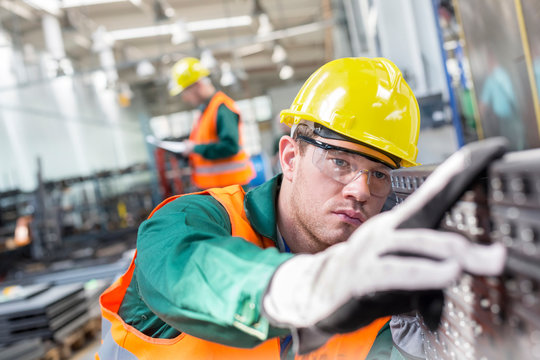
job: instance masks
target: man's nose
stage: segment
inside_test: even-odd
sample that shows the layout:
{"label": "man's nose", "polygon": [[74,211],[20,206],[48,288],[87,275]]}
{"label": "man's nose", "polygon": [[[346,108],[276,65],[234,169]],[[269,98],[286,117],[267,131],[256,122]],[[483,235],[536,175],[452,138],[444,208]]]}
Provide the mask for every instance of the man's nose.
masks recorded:
{"label": "man's nose", "polygon": [[344,186],[342,192],[345,198],[352,198],[359,202],[364,202],[368,200],[371,196],[368,181],[368,173],[363,173],[348,184]]}

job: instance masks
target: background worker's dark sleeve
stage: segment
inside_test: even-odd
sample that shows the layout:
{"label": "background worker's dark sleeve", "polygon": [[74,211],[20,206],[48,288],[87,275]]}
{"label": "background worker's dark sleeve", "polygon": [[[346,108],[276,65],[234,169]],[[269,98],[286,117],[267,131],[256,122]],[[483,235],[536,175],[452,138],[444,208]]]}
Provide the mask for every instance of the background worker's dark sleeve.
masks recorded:
{"label": "background worker's dark sleeve", "polygon": [[208,159],[217,159],[229,157],[236,154],[239,150],[239,129],[238,125],[239,119],[238,115],[222,104],[218,109],[217,116],[217,131],[219,139],[218,142],[207,144],[199,144],[194,147],[194,152]]}

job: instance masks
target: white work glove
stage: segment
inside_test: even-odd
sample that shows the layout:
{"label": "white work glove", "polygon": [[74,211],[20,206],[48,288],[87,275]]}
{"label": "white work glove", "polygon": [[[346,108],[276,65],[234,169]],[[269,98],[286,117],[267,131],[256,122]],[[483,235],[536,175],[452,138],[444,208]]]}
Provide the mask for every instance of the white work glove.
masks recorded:
{"label": "white work glove", "polygon": [[153,135],[149,135],[145,138],[147,142],[155,146],[174,153],[182,155],[187,157],[193,150],[195,144],[191,141],[187,140],[179,142],[177,141],[164,141],[156,139]]}
{"label": "white work glove", "polygon": [[478,175],[483,172],[491,161],[504,153],[506,142],[498,138],[467,145],[452,156],[435,170],[421,187],[394,209],[376,216],[359,227],[347,241],[333,246],[322,252],[314,255],[298,255],[281,265],[274,274],[263,298],[263,312],[272,325],[291,328],[299,353],[306,353],[323,345],[333,334],[354,331],[383,316],[398,314],[416,310],[435,319],[428,319],[433,328],[438,324],[442,307],[442,290],[455,282],[464,271],[479,275],[491,276],[501,274],[507,253],[501,243],[488,246],[471,243],[459,234],[433,230],[439,223],[443,215],[462,195]]}

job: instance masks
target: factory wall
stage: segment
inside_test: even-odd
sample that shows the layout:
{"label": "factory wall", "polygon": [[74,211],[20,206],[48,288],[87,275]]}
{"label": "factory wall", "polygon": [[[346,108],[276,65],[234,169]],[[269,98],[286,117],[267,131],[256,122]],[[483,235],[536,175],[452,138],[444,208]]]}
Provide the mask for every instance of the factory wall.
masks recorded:
{"label": "factory wall", "polygon": [[0,93],[0,191],[17,187],[26,190],[33,190],[36,186],[37,159],[41,158],[43,177],[51,180],[75,176],[82,176],[105,170],[126,167],[136,163],[147,162],[148,156],[141,127],[141,121],[147,121],[143,104],[135,97],[128,108],[119,106],[116,92],[99,86],[96,82],[99,76],[99,72],[92,77],[64,76],[48,80],[10,88],[3,88]]}

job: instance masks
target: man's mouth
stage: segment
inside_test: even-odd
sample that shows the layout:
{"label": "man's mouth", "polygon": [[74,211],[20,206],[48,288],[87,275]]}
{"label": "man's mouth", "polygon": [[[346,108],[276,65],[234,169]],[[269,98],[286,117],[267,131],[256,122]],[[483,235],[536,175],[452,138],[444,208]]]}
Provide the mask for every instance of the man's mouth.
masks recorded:
{"label": "man's mouth", "polygon": [[361,212],[352,210],[339,210],[334,212],[341,220],[352,225],[357,226],[361,225],[362,223],[366,221],[366,217]]}

